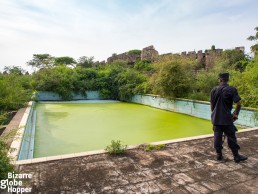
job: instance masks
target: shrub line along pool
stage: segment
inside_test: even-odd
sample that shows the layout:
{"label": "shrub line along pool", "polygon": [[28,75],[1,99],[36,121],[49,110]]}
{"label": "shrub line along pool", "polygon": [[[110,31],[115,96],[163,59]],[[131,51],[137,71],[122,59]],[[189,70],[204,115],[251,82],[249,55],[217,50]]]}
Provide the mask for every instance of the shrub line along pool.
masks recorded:
{"label": "shrub line along pool", "polygon": [[[111,139],[126,141],[130,135],[136,133],[134,132],[140,129],[136,127],[140,123],[147,127],[154,126],[154,129],[150,130],[145,130],[142,136],[147,136],[149,141],[142,141],[137,137],[140,135],[134,135],[132,141],[126,144],[135,146],[129,146],[128,149],[132,149],[143,143],[160,144],[166,144],[180,141],[184,141],[202,138],[212,137],[212,133],[210,121],[189,116],[149,107],[147,106],[128,103],[124,103],[111,101],[87,101],[76,101],[76,105],[74,102],[42,102],[37,104],[30,102],[31,110],[29,106],[26,110],[15,139],[11,147],[16,149],[16,151],[9,154],[17,164],[30,163],[74,157],[95,154],[105,153],[104,147],[111,143]],[[104,123],[114,115],[120,119],[116,120],[115,126],[119,128],[110,133],[95,131],[96,129],[88,131],[89,134],[97,135],[102,132],[102,137],[101,142],[105,142],[98,148],[88,148],[83,147],[78,150],[69,148],[79,146],[70,141],[68,138],[74,133],[73,125],[66,122],[69,116],[69,110],[72,116],[77,112],[76,108],[81,108],[86,105],[87,111],[80,110],[81,113],[71,119],[75,119],[74,123],[78,124],[78,120],[75,120],[82,114],[83,122],[86,122],[85,118],[92,118],[87,120],[86,124],[90,129],[95,126],[99,126],[99,123],[110,124],[110,122]],[[184,123],[193,119],[197,119],[199,124],[201,120],[207,123],[198,127],[208,126],[209,133],[205,132],[201,128],[201,134],[191,134],[188,136],[196,136],[192,137],[180,138],[177,133],[182,134],[182,130],[177,132],[175,138],[161,132],[170,130],[164,128],[174,127],[168,125],[171,122],[170,115],[179,115],[185,117],[182,119],[178,118],[175,120],[180,120]],[[52,147],[57,148],[61,145],[55,144],[63,141],[61,136],[65,133],[58,125],[63,122],[70,130],[63,138],[68,139],[68,143],[66,144],[69,149],[68,151],[60,152]],[[128,124],[130,128],[122,132],[130,131],[123,140],[122,135],[108,137],[111,138],[106,140],[109,134],[114,134],[119,133],[119,129],[124,129]],[[46,138],[38,137],[40,129],[38,131],[40,121],[48,125],[43,128],[43,134],[48,135]],[[121,111],[116,115],[114,112],[126,104],[127,109]],[[157,126],[157,122],[152,122],[160,118],[164,126],[161,127]],[[82,137],[81,140],[85,140],[85,135],[83,135],[79,132],[75,138]],[[149,122],[140,122],[143,120],[138,118],[142,114],[147,120]],[[52,143],[41,141],[43,139],[52,139],[57,141],[52,142]],[[110,114],[104,111],[102,106],[106,106],[108,111],[112,110]],[[68,105],[68,110],[62,111],[60,108]],[[37,116],[35,111],[39,107],[43,108],[43,113],[37,110]],[[137,114],[134,118],[123,113]],[[123,123],[123,118],[129,121],[129,124]],[[88,142],[92,138],[95,145],[96,138],[89,137]],[[33,146],[34,142],[34,133],[36,127],[35,138],[35,147]],[[162,112],[163,116],[157,116],[160,111]],[[54,106],[53,110],[47,108],[52,106]],[[91,122],[93,117],[97,122]],[[246,129],[249,130],[256,130],[257,128]],[[36,158],[32,159],[34,154],[36,153]],[[127,108],[132,106],[132,111]],[[50,145],[51,146],[45,149],[46,145]],[[94,112],[99,114],[92,115],[93,111]],[[55,151],[49,154],[49,150]],[[118,107],[111,107],[115,104]],[[194,128],[195,124],[189,127]],[[32,119],[37,117],[37,121]],[[21,142],[21,137],[23,137],[23,142]],[[135,122],[136,125],[130,125]],[[42,145],[43,151],[39,145]],[[158,129],[157,131],[153,130],[156,128]],[[178,128],[178,125],[173,126]],[[155,112],[151,114],[152,110]],[[83,129],[84,131],[87,127]],[[18,159],[21,161],[16,161]]]}

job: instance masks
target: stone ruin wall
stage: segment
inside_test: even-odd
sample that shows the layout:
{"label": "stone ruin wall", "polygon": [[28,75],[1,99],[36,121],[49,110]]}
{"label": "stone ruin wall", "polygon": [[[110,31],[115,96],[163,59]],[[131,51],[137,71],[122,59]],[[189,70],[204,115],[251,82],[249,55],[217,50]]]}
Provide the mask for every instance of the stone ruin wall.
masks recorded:
{"label": "stone ruin wall", "polygon": [[146,60],[152,62],[153,62],[158,58],[159,54],[157,50],[155,50],[154,46],[151,45],[151,46],[146,47],[142,49],[141,56],[141,60]]}
{"label": "stone ruin wall", "polygon": [[108,64],[112,63],[114,61],[119,60],[126,61],[129,63],[127,64],[132,64],[138,60],[141,59],[141,54],[138,54],[126,52],[126,53],[119,54],[115,54],[108,58],[107,61]]}
{"label": "stone ruin wall", "polygon": [[[130,53],[128,52],[112,56],[107,59],[107,63],[109,64],[113,62],[113,61],[120,60],[127,61],[129,65],[134,63],[139,59],[148,61],[153,62],[159,58],[160,57],[162,57],[172,55],[179,55],[183,57],[189,57],[197,60],[199,64],[203,64],[204,65],[206,70],[214,66],[216,57],[220,56],[222,54],[223,50],[224,49],[207,50],[206,49],[204,53],[201,49],[197,52],[195,51],[191,51],[187,52],[185,51],[180,54],[176,54],[168,53],[159,55],[158,51],[156,50],[155,49],[153,45],[143,48],[140,54]],[[241,52],[244,52],[245,47],[235,47],[235,50],[237,50]]]}
{"label": "stone ruin wall", "polygon": [[[196,51],[191,51],[187,52],[185,51],[180,54],[177,53],[177,54],[168,53],[160,55],[158,56],[162,57],[172,55],[178,55],[184,57],[188,57],[197,60],[198,64],[202,64],[204,65],[206,70],[207,70],[214,66],[215,65],[215,61],[216,57],[221,56],[223,49],[217,49],[213,50],[205,50],[205,52],[201,51],[203,50]],[[244,52],[245,47],[235,47],[235,51],[236,50],[240,52]]]}
{"label": "stone ruin wall", "polygon": [[[217,49],[213,50],[205,50],[205,52],[202,52],[202,50],[197,51],[199,52],[191,51],[187,53],[182,51],[181,56],[192,57],[190,58],[196,59],[199,64],[203,64],[204,65],[206,70],[207,70],[214,66],[215,65],[215,61],[216,57],[222,56],[221,55],[224,49]],[[240,52],[244,52],[245,47],[235,47],[235,51],[236,50]]]}
{"label": "stone ruin wall", "polygon": [[147,60],[151,62],[154,62],[155,60],[159,55],[158,51],[155,50],[154,46],[149,46],[147,47],[142,49],[141,53],[137,54],[128,52],[120,54],[115,54],[108,58],[107,60],[107,64],[109,64],[113,62],[113,61],[120,60],[126,61],[129,63],[127,64],[132,64],[136,62],[138,60]]}

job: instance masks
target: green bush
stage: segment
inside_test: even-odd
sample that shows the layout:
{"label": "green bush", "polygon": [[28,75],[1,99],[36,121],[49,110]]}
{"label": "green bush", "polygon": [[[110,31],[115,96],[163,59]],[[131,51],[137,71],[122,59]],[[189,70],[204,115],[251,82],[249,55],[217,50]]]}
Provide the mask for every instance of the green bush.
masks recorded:
{"label": "green bush", "polygon": [[147,144],[145,148],[145,151],[158,150],[163,148],[166,146],[163,144],[155,145]]}
{"label": "green bush", "polygon": [[8,147],[0,138],[0,180],[3,180],[8,178],[8,172],[12,172],[14,171],[14,167],[11,163],[10,165],[10,160],[8,156],[7,155],[8,151]]}
{"label": "green bush", "polygon": [[156,73],[153,74],[150,80],[150,85],[152,85],[153,89],[152,93],[168,97],[182,97],[184,98],[188,96],[191,91],[192,85],[194,78],[193,64],[195,63],[193,60],[185,58],[178,56],[173,56],[165,58],[162,59],[155,64],[156,69]]}
{"label": "green bush", "polygon": [[31,78],[27,76],[15,74],[0,74],[0,110],[4,111],[15,110],[25,106],[28,101],[30,100],[32,94],[31,85],[30,87]]}
{"label": "green bush", "polygon": [[110,154],[113,155],[117,155],[124,154],[126,150],[127,146],[128,145],[122,145],[120,140],[114,141],[116,140],[112,140],[111,143],[111,145],[108,145],[105,150]]}
{"label": "green bush", "polygon": [[237,72],[235,72],[235,75],[231,82],[235,87],[237,87],[239,93],[242,99],[244,107],[245,106],[254,107],[258,107],[258,103],[257,99],[258,95],[258,65],[254,63],[250,63],[247,67],[245,72],[241,73]]}
{"label": "green bush", "polygon": [[152,67],[150,62],[146,60],[138,60],[140,61],[136,61],[134,65],[134,68],[140,71],[149,71],[153,70],[153,67]]}
{"label": "green bush", "polygon": [[117,81],[119,92],[119,99],[122,100],[126,101],[130,100],[133,95],[137,93],[134,92],[137,92],[141,90],[140,84],[141,85],[147,81],[146,79],[147,77],[134,70],[127,69],[125,72],[121,72],[121,73],[117,75]]}
{"label": "green bush", "polygon": [[232,69],[240,71],[244,71],[249,61],[248,57],[242,52],[235,50],[227,50],[223,51],[221,56],[216,58],[216,66],[222,66],[223,69]]}
{"label": "green bush", "polygon": [[7,119],[8,115],[8,112],[0,111],[0,126],[6,124],[7,124],[7,120],[9,119]]}
{"label": "green bush", "polygon": [[9,124],[9,123],[12,119],[16,113],[16,111],[4,111],[0,110],[0,127],[1,125],[5,125]]}
{"label": "green bush", "polygon": [[139,54],[140,55],[141,54],[141,50],[135,49],[133,50],[128,51],[128,54]]}
{"label": "green bush", "polygon": [[[72,69],[65,66],[58,66],[56,67],[51,69],[44,68],[46,69],[41,69],[37,72],[34,75],[34,86],[36,90],[41,91],[50,91],[55,92],[62,96],[63,100],[69,100],[72,98],[72,94],[75,90],[74,91],[76,81],[79,80],[76,78],[76,74],[75,70]],[[84,86],[80,88],[80,90],[85,87],[87,86]]]}
{"label": "green bush", "polygon": [[216,73],[212,72],[200,71],[202,72],[197,73],[195,77],[195,80],[193,80],[193,92],[189,94],[189,98],[191,99],[207,101],[209,100],[209,97],[211,89],[218,84],[218,76]]}
{"label": "green bush", "polygon": [[95,83],[98,87],[98,90],[100,90],[100,94],[102,98],[103,97],[107,99],[119,100],[119,95],[118,80],[117,78],[119,74],[125,71],[125,68],[122,67],[118,65],[119,66],[113,65],[116,63],[113,63],[112,66],[106,66],[105,69],[102,70],[98,72],[98,76]]}

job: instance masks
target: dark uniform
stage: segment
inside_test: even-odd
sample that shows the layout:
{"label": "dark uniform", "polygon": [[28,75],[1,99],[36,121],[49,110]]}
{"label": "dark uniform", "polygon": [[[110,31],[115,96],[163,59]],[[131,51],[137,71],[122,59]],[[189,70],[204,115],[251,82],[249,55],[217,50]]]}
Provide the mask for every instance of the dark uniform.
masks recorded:
{"label": "dark uniform", "polygon": [[211,118],[213,126],[214,134],[214,147],[218,155],[219,154],[221,153],[223,148],[222,146],[223,142],[222,140],[223,132],[227,137],[228,141],[228,145],[232,151],[233,155],[236,156],[238,155],[238,151],[240,148],[238,144],[237,143],[236,134],[235,136],[236,129],[233,123],[232,112],[231,114],[233,103],[233,102],[237,103],[241,100],[240,96],[239,96],[236,88],[229,85],[225,83],[222,83],[218,86],[213,88],[211,92],[210,98],[211,106],[211,112],[212,110]]}

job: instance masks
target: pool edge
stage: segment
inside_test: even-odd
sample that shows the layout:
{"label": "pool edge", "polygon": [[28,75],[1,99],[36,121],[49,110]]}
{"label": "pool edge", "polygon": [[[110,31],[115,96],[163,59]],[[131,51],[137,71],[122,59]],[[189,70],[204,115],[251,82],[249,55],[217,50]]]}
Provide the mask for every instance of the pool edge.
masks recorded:
{"label": "pool edge", "polygon": [[[103,149],[101,150],[95,150],[91,151],[74,153],[61,155],[52,156],[37,158],[24,160],[20,160],[13,161],[11,162],[15,165],[20,165],[37,163],[44,162],[59,160],[73,158],[87,156],[93,155],[104,154],[109,153]],[[209,134],[205,135],[202,135],[190,137],[174,139],[162,141],[147,143],[153,145],[166,144],[170,144],[180,142],[184,142],[201,139],[209,138],[213,137],[213,134]],[[254,128],[249,128],[243,129],[237,133],[241,133],[251,131],[258,130],[258,127],[252,127]],[[135,149],[139,147],[140,145],[144,145],[142,144],[138,144],[136,145],[132,145],[128,146],[127,150]]]}
{"label": "pool edge", "polygon": [[18,129],[14,137],[9,149],[8,156],[11,160],[12,163],[17,161],[21,147],[23,139],[24,133],[25,133],[26,125],[32,109],[33,107],[34,101],[30,101],[27,106],[25,111],[19,124]]}

